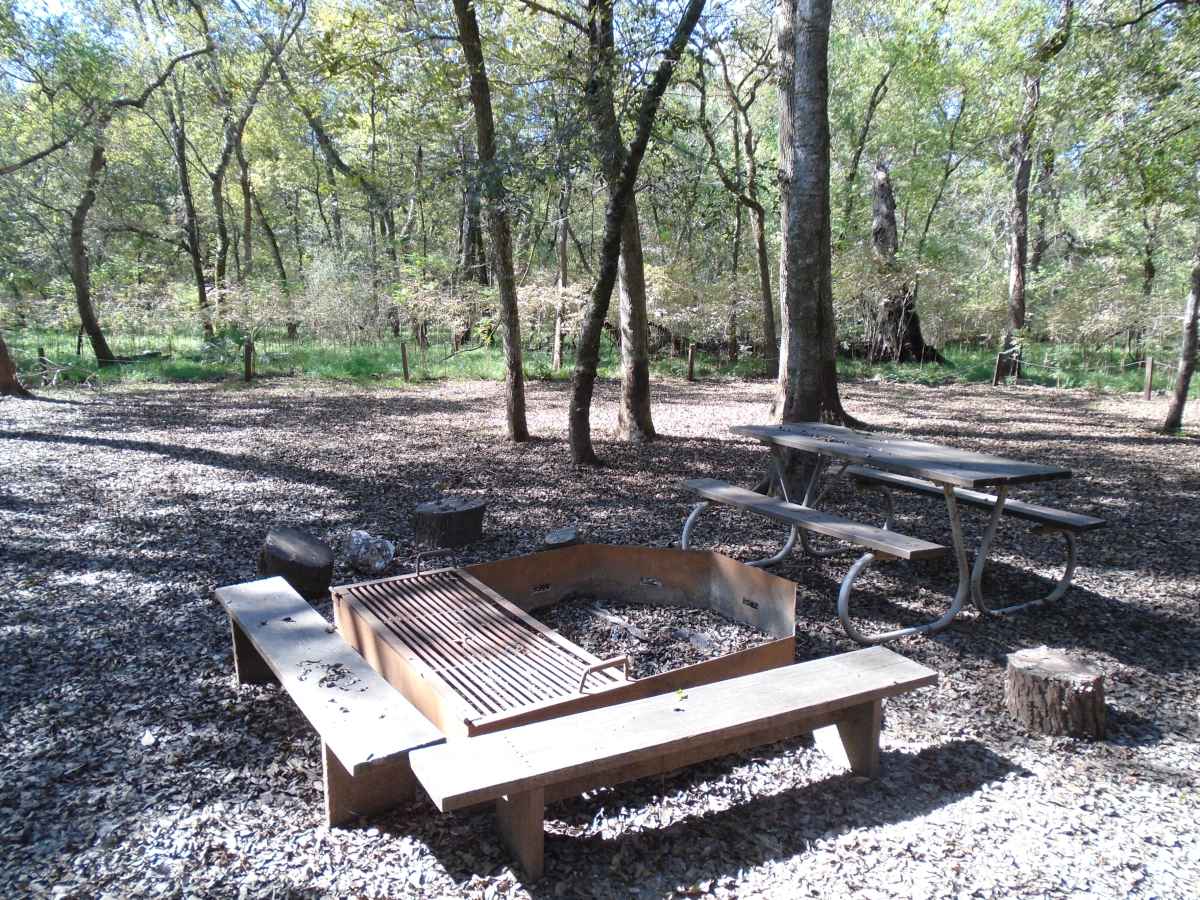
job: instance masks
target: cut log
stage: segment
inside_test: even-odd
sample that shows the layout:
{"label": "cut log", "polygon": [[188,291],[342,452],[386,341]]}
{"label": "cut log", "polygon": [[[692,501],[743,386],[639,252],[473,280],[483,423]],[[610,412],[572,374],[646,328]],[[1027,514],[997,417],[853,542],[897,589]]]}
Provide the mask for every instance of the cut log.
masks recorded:
{"label": "cut log", "polygon": [[1102,739],[1105,731],[1106,709],[1103,686],[1103,673],[1099,668],[1067,652],[1043,646],[1024,650],[1008,655],[1005,688],[1005,701],[1009,714],[1031,731],[1052,735],[1066,735]]}
{"label": "cut log", "polygon": [[282,577],[303,597],[310,600],[322,599],[327,596],[332,579],[334,558],[333,551],[316,537],[294,528],[278,526],[270,529],[259,553],[257,569],[258,575],[264,577],[277,575]]}
{"label": "cut log", "polygon": [[482,500],[458,497],[448,497],[440,500],[420,504],[415,508],[413,516],[413,530],[417,543],[423,546],[437,548],[462,546],[481,539],[483,519],[487,504]]}

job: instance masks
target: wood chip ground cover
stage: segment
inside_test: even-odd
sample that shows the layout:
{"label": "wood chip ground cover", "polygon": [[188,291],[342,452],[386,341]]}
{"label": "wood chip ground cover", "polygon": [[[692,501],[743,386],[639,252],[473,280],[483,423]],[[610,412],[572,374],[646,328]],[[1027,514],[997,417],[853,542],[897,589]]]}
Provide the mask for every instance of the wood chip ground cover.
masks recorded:
{"label": "wood chip ground cover", "polygon": [[[1153,434],[1163,403],[1030,388],[845,385],[847,407],[869,423],[961,447],[1066,465],[1076,477],[1016,492],[1025,499],[1103,516],[1110,527],[1083,539],[1076,586],[1055,608],[994,620],[969,612],[942,634],[897,641],[895,649],[943,673],[940,685],[886,704],[882,776],[871,783],[847,776],[802,739],[556,804],[548,810],[547,878],[527,887],[498,840],[490,812],[443,815],[421,800],[353,830],[322,828],[319,743],[298,711],[273,688],[233,689],[228,629],[211,589],[253,577],[255,551],[271,524],[313,531],[339,552],[335,582],[358,580],[339,555],[350,530],[359,527],[398,543],[397,573],[414,551],[409,516],[414,505],[449,494],[488,500],[485,539],[449,559],[458,565],[535,550],[546,531],[572,523],[597,542],[666,545],[676,539],[691,500],[677,484],[682,477],[716,477],[752,485],[763,468],[763,451],[726,430],[765,418],[768,383],[656,383],[655,422],[664,439],[639,448],[611,441],[616,385],[600,385],[595,417],[602,470],[571,466],[565,441],[566,387],[530,384],[532,443],[516,447],[503,441],[501,385],[448,384],[393,391],[285,381],[251,386],[203,385],[59,396],[52,402],[0,401],[0,725],[6,766],[0,786],[0,897],[592,897],[1193,896],[1200,877],[1199,719],[1200,443]],[[1004,654],[1041,643],[1075,650],[1106,671],[1111,737],[1098,743],[1030,736],[1003,709]],[[863,628],[893,627],[939,614],[956,579],[948,564],[881,565],[864,577],[855,609]],[[798,582],[797,658],[854,650],[835,620],[836,587],[849,561],[795,556],[775,571]],[[984,586],[995,597],[1044,594],[1058,571],[1056,544],[1006,520]],[[696,542],[743,559],[773,553],[784,535],[742,514],[710,509],[696,530]],[[921,497],[900,497],[897,530],[944,543],[950,540],[943,508]],[[837,486],[827,504],[860,521],[881,521],[871,497]],[[978,539],[983,516],[967,514],[968,539]]]}

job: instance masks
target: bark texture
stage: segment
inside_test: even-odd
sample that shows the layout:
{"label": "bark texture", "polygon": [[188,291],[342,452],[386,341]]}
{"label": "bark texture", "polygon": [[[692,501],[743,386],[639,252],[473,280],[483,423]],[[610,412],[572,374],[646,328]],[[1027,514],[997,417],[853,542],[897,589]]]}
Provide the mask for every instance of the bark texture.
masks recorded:
{"label": "bark texture", "polygon": [[495,273],[500,296],[501,316],[504,326],[504,345],[506,365],[506,424],[509,439],[518,442],[528,440],[519,313],[512,255],[512,241],[505,186],[496,156],[495,130],[489,81],[486,72],[477,20],[471,0],[453,0],[460,40],[467,63],[478,144],[479,176],[487,202],[489,225],[492,239]]}
{"label": "bark texture", "polygon": [[1094,666],[1065,652],[1043,646],[1008,654],[1004,694],[1006,707],[1010,715],[1031,731],[1051,735],[1066,735],[1102,739],[1105,733],[1106,711],[1102,672]]}
{"label": "bark texture", "polygon": [[781,357],[776,396],[770,413],[775,421],[848,421],[838,394],[835,351],[835,326],[831,284],[830,139],[828,115],[828,45],[832,0],[782,0],[775,15],[780,67],[780,121],[779,125],[782,246],[780,264]]}

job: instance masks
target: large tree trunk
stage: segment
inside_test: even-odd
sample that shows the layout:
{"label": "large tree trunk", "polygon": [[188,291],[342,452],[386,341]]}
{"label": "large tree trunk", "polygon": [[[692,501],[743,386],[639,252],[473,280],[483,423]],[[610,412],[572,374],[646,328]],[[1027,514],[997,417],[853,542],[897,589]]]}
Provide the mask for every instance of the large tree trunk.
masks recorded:
{"label": "large tree trunk", "polygon": [[15,364],[11,356],[2,334],[0,332],[0,396],[15,396],[27,398],[33,396],[19,381]]}
{"label": "large tree trunk", "polygon": [[1179,363],[1179,372],[1164,424],[1164,430],[1170,432],[1180,430],[1197,358],[1198,328],[1200,321],[1200,226],[1198,226],[1190,279],[1190,288],[1185,305],[1182,323],[1183,327]]}
{"label": "large tree trunk", "polygon": [[213,336],[213,326],[204,273],[197,216],[187,160],[187,147],[185,114],[180,87],[176,81],[174,88],[176,100],[174,106],[168,96],[164,101],[164,107],[171,133],[173,155],[177,170],[184,210],[184,228],[197,296],[197,306],[203,331],[206,337]]}
{"label": "large tree trunk", "polygon": [[90,267],[85,238],[85,229],[87,217],[95,202],[99,177],[106,165],[105,148],[101,142],[108,123],[106,119],[97,127],[97,142],[93,147],[85,180],[85,187],[73,211],[70,228],[70,272],[82,328],[87,335],[98,363],[103,366],[118,362],[108,344],[95,312],[90,293]]}
{"label": "large tree trunk", "polygon": [[[642,94],[636,120],[636,130],[610,194],[605,216],[604,233],[596,282],[592,290],[588,312],[579,341],[569,412],[569,439],[574,462],[586,464],[599,463],[591,443],[590,412],[598,363],[601,332],[608,313],[612,290],[616,281],[624,221],[661,99],[705,4],[705,0],[690,0],[651,81]],[[597,28],[598,11],[593,7],[610,0],[590,0],[591,28]]]}
{"label": "large tree trunk", "polygon": [[781,354],[777,391],[770,415],[777,421],[848,421],[838,394],[835,349],[835,326],[831,286],[830,139],[828,115],[828,45],[832,0],[782,0],[777,11],[776,24],[780,71],[780,118],[779,123],[782,249],[780,262]]}
{"label": "large tree trunk", "polygon": [[1043,73],[1049,63],[1065,46],[1069,38],[1073,17],[1073,0],[1062,0],[1061,16],[1054,32],[1036,48],[1022,78],[1023,104],[1011,150],[1013,170],[1012,193],[1008,221],[1008,257],[1009,261],[1008,320],[1005,339],[1006,347],[1012,345],[1015,333],[1025,327],[1026,313],[1026,283],[1028,251],[1028,211],[1029,185],[1032,166],[1032,148]]}
{"label": "large tree trunk", "polygon": [[[645,277],[636,198],[631,198],[622,226],[619,270],[622,389],[618,415],[618,438],[637,443],[651,440],[656,436],[651,414]],[[588,9],[594,8],[588,27],[590,79],[585,100],[592,120],[595,147],[612,202],[612,195],[628,154],[621,135],[614,98],[615,54],[613,0],[592,0]]]}
{"label": "large tree trunk", "polygon": [[506,201],[507,197],[500,167],[496,159],[495,130],[490,92],[479,31],[472,0],[453,0],[459,36],[469,71],[470,89],[478,140],[479,174],[487,200],[489,224],[492,235],[494,262],[504,328],[504,344],[506,364],[506,421],[509,440],[518,442],[528,440],[523,379],[523,366],[519,316],[512,253],[512,241]]}
{"label": "large tree trunk", "polygon": [[874,169],[872,193],[872,253],[881,278],[879,295],[867,298],[866,306],[868,344],[867,353],[871,361],[916,362],[945,362],[936,349],[927,345],[921,332],[919,316],[916,309],[916,284],[896,264],[898,241],[894,193],[887,167],[880,161]]}

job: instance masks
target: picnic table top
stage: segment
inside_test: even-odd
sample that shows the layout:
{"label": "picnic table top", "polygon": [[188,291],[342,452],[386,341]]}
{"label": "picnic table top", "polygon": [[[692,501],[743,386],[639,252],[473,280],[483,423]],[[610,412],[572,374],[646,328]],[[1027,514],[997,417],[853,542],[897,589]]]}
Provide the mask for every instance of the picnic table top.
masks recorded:
{"label": "picnic table top", "polygon": [[753,438],[770,445],[825,455],[894,472],[918,476],[937,483],[969,488],[1003,484],[1007,485],[1070,477],[1070,471],[1062,467],[1028,462],[962,450],[933,443],[866,433],[843,427],[814,422],[737,426],[731,429],[734,433]]}

